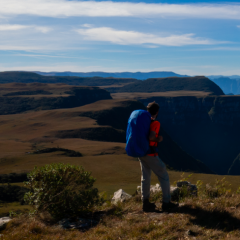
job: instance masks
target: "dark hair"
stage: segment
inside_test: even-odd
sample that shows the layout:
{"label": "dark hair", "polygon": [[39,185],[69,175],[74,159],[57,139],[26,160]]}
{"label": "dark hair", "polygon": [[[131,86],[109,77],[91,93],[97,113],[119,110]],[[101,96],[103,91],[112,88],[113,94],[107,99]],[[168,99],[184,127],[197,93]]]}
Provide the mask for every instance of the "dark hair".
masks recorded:
{"label": "dark hair", "polygon": [[147,111],[152,115],[158,114],[157,113],[159,109],[159,105],[154,101],[154,102],[149,103],[147,107]]}

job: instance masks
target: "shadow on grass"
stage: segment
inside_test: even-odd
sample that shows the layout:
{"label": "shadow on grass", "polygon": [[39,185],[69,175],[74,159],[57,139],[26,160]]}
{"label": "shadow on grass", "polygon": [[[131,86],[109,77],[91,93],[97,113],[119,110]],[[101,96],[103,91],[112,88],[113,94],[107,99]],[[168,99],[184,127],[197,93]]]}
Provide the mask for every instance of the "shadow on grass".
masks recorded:
{"label": "shadow on grass", "polygon": [[205,210],[199,207],[192,208],[192,207],[188,205],[184,205],[186,206],[179,207],[177,211],[176,212],[185,214],[189,214],[195,218],[189,220],[195,225],[198,225],[205,228],[212,229],[220,230],[226,232],[228,232],[239,229],[240,223],[240,219],[237,218],[233,216],[229,212],[225,211],[211,210]]}

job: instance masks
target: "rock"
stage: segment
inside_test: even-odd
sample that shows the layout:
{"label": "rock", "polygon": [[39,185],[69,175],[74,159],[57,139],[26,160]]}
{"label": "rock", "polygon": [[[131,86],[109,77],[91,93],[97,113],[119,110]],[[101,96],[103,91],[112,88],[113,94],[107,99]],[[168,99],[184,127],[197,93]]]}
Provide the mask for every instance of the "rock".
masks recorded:
{"label": "rock", "polygon": [[66,229],[86,229],[96,226],[98,223],[98,221],[90,219],[81,218],[77,218],[79,219],[75,222],[73,222],[69,219],[63,219],[58,223],[61,228]]}
{"label": "rock", "polygon": [[177,187],[180,187],[178,188],[185,186],[189,186],[191,183],[187,181],[180,181],[178,182],[177,183]]}
{"label": "rock", "polygon": [[180,191],[181,190],[177,187],[170,186],[170,192],[172,201],[173,200],[178,200]]}
{"label": "rock", "polygon": [[0,218],[0,230],[5,228],[6,224],[12,220],[10,217],[2,217],[4,218]]}
{"label": "rock", "polygon": [[160,186],[158,183],[155,185],[151,185],[150,188],[150,192],[152,193],[156,193],[162,191]]}
{"label": "rock", "polygon": [[[179,192],[180,192],[178,187],[170,186],[170,191],[172,198],[176,198],[179,194]],[[150,188],[150,192],[153,193],[157,193],[162,191],[162,190],[159,184],[155,184],[157,185],[151,185]],[[138,186],[137,189],[137,193],[140,194],[141,194],[141,186]]]}
{"label": "rock", "polygon": [[197,194],[198,190],[196,185],[189,183],[191,182],[183,181],[179,181],[181,182],[177,182],[177,187],[181,188],[183,187],[187,187],[188,193],[188,194],[193,196],[197,196]]}
{"label": "rock", "polygon": [[123,202],[131,198],[132,196],[121,189],[119,189],[119,190],[115,192],[111,202],[114,204],[115,204],[120,201],[121,202]]}
{"label": "rock", "polygon": [[197,196],[198,190],[196,185],[192,184],[191,183],[188,187],[188,192],[189,190],[190,195],[195,196]]}

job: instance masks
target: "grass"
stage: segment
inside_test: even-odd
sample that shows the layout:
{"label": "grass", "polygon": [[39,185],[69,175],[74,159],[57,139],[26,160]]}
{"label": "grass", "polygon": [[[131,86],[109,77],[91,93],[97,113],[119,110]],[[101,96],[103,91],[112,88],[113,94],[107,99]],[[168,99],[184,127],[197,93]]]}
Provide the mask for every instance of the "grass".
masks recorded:
{"label": "grass", "polygon": [[14,202],[12,203],[0,203],[0,217],[2,217],[9,216],[10,212],[21,213],[27,213],[33,208],[30,206],[26,205],[22,205],[18,202]]}
{"label": "grass", "polygon": [[[7,226],[5,230],[0,233],[3,234],[2,239],[7,240],[16,240],[31,239],[35,240],[46,239],[56,240],[54,239],[81,239],[85,240],[96,239],[102,240],[109,239],[134,239],[138,240],[149,239],[170,239],[174,240],[187,239],[196,239],[205,240],[212,239],[240,239],[240,233],[239,229],[240,221],[240,194],[223,191],[221,195],[215,198],[209,196],[206,191],[206,187],[202,187],[198,197],[187,197],[180,200],[180,207],[169,214],[161,212],[157,213],[143,213],[141,210],[141,202],[139,196],[136,196],[126,202],[121,203],[116,206],[108,203],[95,209],[95,211],[91,214],[92,218],[98,221],[97,225],[83,231],[75,230],[66,230],[62,229],[55,223],[50,221],[42,215],[36,216],[32,216],[24,214],[16,216]],[[160,199],[155,202],[161,211]],[[223,188],[219,186],[219,191]],[[101,210],[101,215],[98,214]]]}

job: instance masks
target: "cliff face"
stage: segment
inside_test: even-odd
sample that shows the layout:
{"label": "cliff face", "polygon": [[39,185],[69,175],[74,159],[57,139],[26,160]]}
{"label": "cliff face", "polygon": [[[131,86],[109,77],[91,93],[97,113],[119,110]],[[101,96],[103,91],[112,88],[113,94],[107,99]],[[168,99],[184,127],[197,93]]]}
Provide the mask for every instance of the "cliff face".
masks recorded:
{"label": "cliff face", "polygon": [[[84,112],[78,115],[95,119],[99,125],[106,125],[110,126],[119,132],[114,132],[114,136],[111,136],[111,141],[125,142],[126,131],[128,119],[133,110],[140,109],[145,109],[144,105],[138,101],[126,100],[121,101],[123,102],[119,102],[117,106],[107,109],[99,111]],[[161,158],[167,165],[169,167],[175,170],[182,171],[188,171],[202,173],[214,173],[206,165],[199,161],[198,161],[188,154],[175,143],[168,134],[162,128],[161,134],[165,140],[159,144],[159,154]],[[106,141],[110,136],[110,132],[108,127],[106,132],[102,132],[98,135],[96,131],[94,133],[87,132],[87,139],[95,138],[94,140]],[[75,137],[72,135],[66,135],[66,132],[61,133],[62,134],[68,137]],[[121,137],[119,130],[122,130]],[[81,137],[84,137],[81,131]],[[75,136],[80,136],[79,134]],[[109,135],[108,137],[104,135]],[[116,138],[118,135],[118,139]]]}
{"label": "cliff face", "polygon": [[156,101],[160,106],[159,114],[159,118],[161,121],[163,123],[175,125],[183,125],[197,121],[203,123],[211,123],[226,126],[233,126],[239,122],[240,118],[240,96],[210,96],[201,98],[193,97],[154,97],[146,99],[139,99],[146,106],[149,102]]}
{"label": "cliff face", "polygon": [[110,93],[103,89],[96,87],[71,87],[67,85],[61,85],[53,84],[51,85],[45,84],[38,86],[31,84],[25,84],[22,86],[12,86],[2,84],[0,94],[0,115],[20,113],[26,111],[37,109],[45,110],[63,108],[71,108],[76,107],[95,102],[101,100],[107,99],[111,99]]}
{"label": "cliff face", "polygon": [[[213,171],[219,174],[227,174],[234,160],[240,151],[239,143],[240,129],[239,123],[240,119],[240,96],[208,96],[203,98],[191,97],[155,97],[144,99],[139,99],[144,103],[145,107],[149,102],[155,101],[160,105],[160,109],[158,118],[161,123],[161,125],[176,143],[184,150],[196,159],[198,159],[207,165]],[[240,168],[237,172],[240,174]]]}

